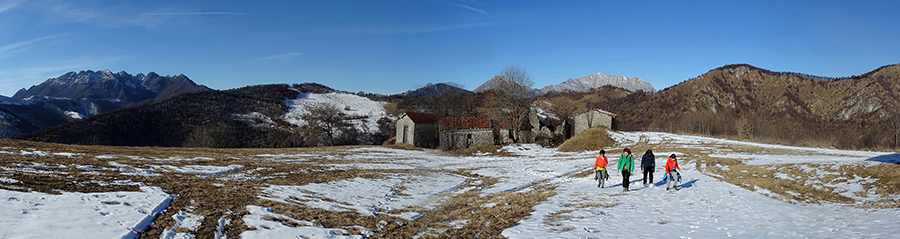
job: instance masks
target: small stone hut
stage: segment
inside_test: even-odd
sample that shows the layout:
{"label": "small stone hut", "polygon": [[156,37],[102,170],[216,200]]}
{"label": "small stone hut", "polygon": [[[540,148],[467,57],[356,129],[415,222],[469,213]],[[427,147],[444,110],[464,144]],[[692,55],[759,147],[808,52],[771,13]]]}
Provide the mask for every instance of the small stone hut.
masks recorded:
{"label": "small stone hut", "polygon": [[438,144],[438,117],[432,114],[416,113],[409,112],[411,113],[404,113],[396,122],[396,143],[403,143],[425,148],[435,148]]}
{"label": "small stone hut", "polygon": [[440,120],[439,148],[443,150],[455,150],[494,144],[494,137],[490,119],[468,118],[445,118]]}
{"label": "small stone hut", "polygon": [[573,119],[573,124],[572,122],[573,129],[572,136],[577,135],[591,128],[602,126],[610,129],[614,129],[616,115],[610,112],[600,109],[592,109],[576,115]]}

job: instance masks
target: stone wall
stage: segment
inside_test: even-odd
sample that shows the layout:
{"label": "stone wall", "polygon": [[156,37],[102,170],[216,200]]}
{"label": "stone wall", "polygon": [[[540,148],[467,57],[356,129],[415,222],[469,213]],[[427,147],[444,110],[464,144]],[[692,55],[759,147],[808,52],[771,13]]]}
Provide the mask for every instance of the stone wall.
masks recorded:
{"label": "stone wall", "polygon": [[493,145],[494,141],[493,137],[493,133],[491,129],[487,128],[488,129],[467,129],[448,131],[441,131],[439,139],[440,149],[445,150],[452,150],[476,147],[487,145]]}

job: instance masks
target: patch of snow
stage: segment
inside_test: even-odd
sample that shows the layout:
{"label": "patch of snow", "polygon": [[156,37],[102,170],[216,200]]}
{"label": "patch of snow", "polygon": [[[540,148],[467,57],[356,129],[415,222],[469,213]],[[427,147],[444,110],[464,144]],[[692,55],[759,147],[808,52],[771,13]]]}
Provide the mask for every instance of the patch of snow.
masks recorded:
{"label": "patch of snow", "polygon": [[244,121],[249,123],[253,127],[275,127],[277,124],[269,117],[261,113],[257,112],[252,112],[248,114],[233,114],[232,116],[236,119]]}
{"label": "patch of snow", "polygon": [[88,118],[80,113],[73,111],[64,111],[65,115],[72,119],[75,119],[80,120],[86,118]]}
{"label": "patch of snow", "polygon": [[221,175],[229,173],[243,168],[243,165],[214,166],[206,165],[189,165],[183,166],[161,165],[151,165],[150,167],[158,170],[178,173],[189,174]]}
{"label": "patch of snow", "polygon": [[172,216],[175,221],[175,225],[171,228],[164,229],[160,237],[162,239],[194,238],[194,235],[189,233],[179,233],[175,231],[181,227],[190,231],[196,231],[201,224],[201,222],[205,217],[201,215],[192,214],[184,211],[179,211],[178,213]]}
{"label": "patch of snow", "polygon": [[[224,231],[225,226],[230,224],[231,223],[231,219],[226,219],[223,215],[218,221],[215,234],[214,235],[214,239],[227,239],[227,236]],[[229,215],[234,214],[229,210],[224,214]]]}
{"label": "patch of snow", "polygon": [[60,156],[69,158],[73,158],[80,155],[84,155],[81,153],[67,153],[63,152],[61,153],[52,153],[52,155],[56,156]]}
{"label": "patch of snow", "polygon": [[145,161],[160,162],[181,162],[204,161],[210,161],[215,160],[214,158],[204,157],[200,157],[188,158],[176,156],[171,157],[167,158],[157,158],[153,157],[149,158],[145,158],[137,156],[126,156],[124,157],[129,158],[133,160]]}
{"label": "patch of snow", "polygon": [[[258,238],[331,238],[338,239],[342,238],[363,239],[362,235],[352,235],[349,231],[342,229],[337,229],[325,228],[320,225],[306,221],[297,220],[281,214],[273,213],[271,209],[247,204],[246,208],[249,213],[243,217],[244,225],[253,229],[241,233],[241,238],[253,239]],[[269,221],[269,219],[276,219],[284,222]]]}
{"label": "patch of snow", "polygon": [[794,178],[787,174],[782,172],[778,172],[773,175],[776,178],[784,180],[792,181],[796,180]]}
{"label": "patch of snow", "polygon": [[34,192],[26,193],[14,191],[0,190],[0,197],[4,202],[0,204],[0,224],[2,228],[1,236],[8,238],[68,238],[86,236],[97,238],[137,238],[135,231],[147,229],[155,217],[167,207],[173,198],[158,187],[141,187],[141,192],[74,193],[65,192],[60,195],[54,195]]}
{"label": "patch of snow", "polygon": [[[287,186],[271,185],[262,189],[263,194],[260,198],[292,204],[295,204],[335,211],[355,211],[363,215],[372,215],[387,214],[391,211],[416,206],[428,208],[437,204],[429,198],[454,190],[466,182],[465,178],[448,174],[430,174],[425,178],[418,177],[413,181],[411,175],[396,174],[377,179],[356,178],[347,180],[341,180],[318,184],[310,184],[299,186]],[[390,215],[412,220],[421,214],[411,212]],[[306,201],[298,201],[291,199],[292,197],[310,199]]]}
{"label": "patch of snow", "polygon": [[454,220],[456,221],[451,221],[449,224],[451,228],[456,229],[461,229],[467,225],[469,220]]}
{"label": "patch of snow", "polygon": [[21,183],[21,181],[14,179],[4,177],[0,177],[0,182],[2,182],[12,184]]}
{"label": "patch of snow", "polygon": [[20,155],[28,157],[38,157],[36,156],[45,157],[51,157],[53,156],[49,153],[44,151],[32,151],[20,150]]}

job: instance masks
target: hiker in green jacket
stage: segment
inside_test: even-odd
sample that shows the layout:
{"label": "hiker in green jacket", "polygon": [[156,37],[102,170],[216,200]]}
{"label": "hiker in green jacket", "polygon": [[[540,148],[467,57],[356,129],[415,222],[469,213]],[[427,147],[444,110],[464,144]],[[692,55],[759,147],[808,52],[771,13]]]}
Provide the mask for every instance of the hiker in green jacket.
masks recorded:
{"label": "hiker in green jacket", "polygon": [[629,179],[634,169],[634,157],[632,154],[630,149],[625,148],[617,163],[617,169],[622,173],[623,179],[623,191],[628,191],[629,185]]}

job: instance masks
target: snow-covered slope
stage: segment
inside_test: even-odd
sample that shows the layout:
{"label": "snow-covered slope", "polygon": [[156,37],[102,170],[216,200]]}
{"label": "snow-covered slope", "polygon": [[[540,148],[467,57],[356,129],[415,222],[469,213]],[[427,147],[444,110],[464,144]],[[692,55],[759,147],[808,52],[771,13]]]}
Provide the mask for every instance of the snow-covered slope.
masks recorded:
{"label": "snow-covered slope", "polygon": [[366,117],[360,120],[353,120],[352,123],[363,132],[378,132],[378,127],[377,120],[387,115],[384,109],[385,102],[373,101],[367,98],[356,95],[343,93],[328,93],[324,94],[308,93],[301,93],[296,100],[287,100],[286,103],[290,108],[289,112],[284,117],[285,121],[298,126],[303,126],[308,123],[301,116],[307,113],[306,106],[311,106],[317,104],[332,104],[343,110],[346,115],[353,116],[361,116]]}
{"label": "snow-covered slope", "polygon": [[651,93],[656,91],[651,84],[636,77],[630,77],[610,75],[606,75],[602,73],[598,73],[584,77],[572,79],[571,78],[558,85],[552,85],[546,86],[541,89],[542,94],[553,92],[564,92],[568,91],[577,92],[588,92],[595,89],[599,89],[604,86],[609,85],[625,89],[633,92],[637,92],[641,91]]}
{"label": "snow-covered slope", "polygon": [[58,195],[47,194],[34,192],[26,193],[14,191],[0,190],[0,197],[4,201],[0,206],[0,238],[135,238],[139,236],[132,231],[145,230],[152,223],[156,216],[168,206],[173,197],[167,194],[157,187],[140,187],[144,192],[75,193],[65,193]]}

